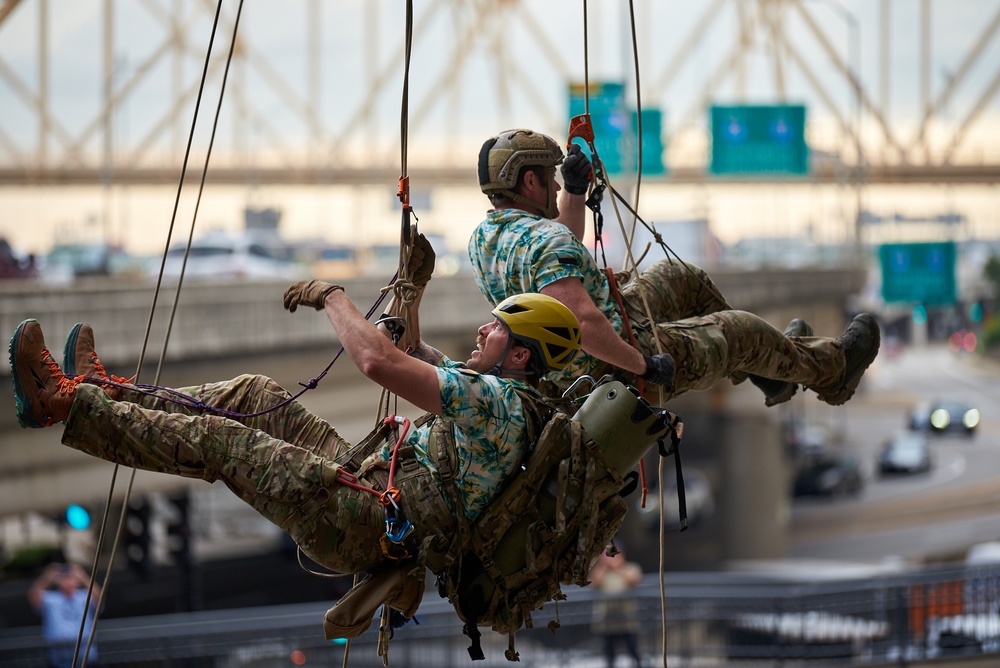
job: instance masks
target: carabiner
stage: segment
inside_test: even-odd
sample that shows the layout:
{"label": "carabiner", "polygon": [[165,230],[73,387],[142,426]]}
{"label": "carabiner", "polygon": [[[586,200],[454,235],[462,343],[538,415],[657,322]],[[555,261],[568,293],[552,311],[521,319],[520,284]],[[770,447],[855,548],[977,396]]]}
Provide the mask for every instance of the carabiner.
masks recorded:
{"label": "carabiner", "polygon": [[[595,135],[589,114],[581,114],[570,119],[568,131],[567,150],[572,146],[573,140],[579,138],[585,142],[591,154],[590,159],[593,167],[595,180],[598,188],[602,189],[605,175],[602,162],[595,147]],[[601,193],[597,192],[591,199],[595,201],[593,207],[589,201],[588,206],[593,209],[600,201]]]}
{"label": "carabiner", "polygon": [[594,133],[589,114],[581,114],[570,119],[568,133],[567,150],[572,144],[573,139],[578,138],[583,139],[593,152]]}
{"label": "carabiner", "polygon": [[386,535],[391,542],[398,544],[403,543],[414,529],[414,525],[408,520],[403,518],[401,524],[399,519],[390,520],[386,519]]}

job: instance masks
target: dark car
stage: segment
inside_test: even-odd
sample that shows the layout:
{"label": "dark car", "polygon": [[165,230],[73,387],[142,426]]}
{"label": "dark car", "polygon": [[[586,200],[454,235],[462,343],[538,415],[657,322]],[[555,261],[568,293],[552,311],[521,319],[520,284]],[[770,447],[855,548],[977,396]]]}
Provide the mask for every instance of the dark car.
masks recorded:
{"label": "dark car", "polygon": [[919,405],[910,413],[910,428],[935,433],[951,432],[964,434],[970,436],[974,434],[981,420],[981,415],[979,410],[968,403],[958,400],[936,400]]}
{"label": "dark car", "polygon": [[20,257],[15,253],[6,239],[0,238],[0,279],[12,279],[33,278],[37,276],[37,270],[35,264],[35,260],[33,256],[25,258]]}
{"label": "dark car", "polygon": [[897,433],[893,438],[885,443],[877,459],[878,470],[882,474],[912,474],[929,472],[933,466],[933,460],[926,434],[922,430]]}
{"label": "dark car", "polygon": [[858,459],[850,454],[835,452],[825,452],[806,459],[798,468],[793,487],[793,496],[857,496],[864,488],[864,480]]}

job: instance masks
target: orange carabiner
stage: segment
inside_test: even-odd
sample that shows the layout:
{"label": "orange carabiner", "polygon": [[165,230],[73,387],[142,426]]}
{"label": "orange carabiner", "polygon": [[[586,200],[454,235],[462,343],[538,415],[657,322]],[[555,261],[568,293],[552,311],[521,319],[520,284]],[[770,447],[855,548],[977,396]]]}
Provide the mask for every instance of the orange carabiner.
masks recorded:
{"label": "orange carabiner", "polygon": [[388,489],[379,495],[379,500],[383,506],[387,506],[391,504],[395,506],[396,504],[395,500],[399,498],[401,493],[399,489],[391,485]]}
{"label": "orange carabiner", "polygon": [[567,150],[572,144],[573,139],[578,138],[584,140],[592,148],[595,137],[589,114],[581,114],[570,119],[568,133]]}

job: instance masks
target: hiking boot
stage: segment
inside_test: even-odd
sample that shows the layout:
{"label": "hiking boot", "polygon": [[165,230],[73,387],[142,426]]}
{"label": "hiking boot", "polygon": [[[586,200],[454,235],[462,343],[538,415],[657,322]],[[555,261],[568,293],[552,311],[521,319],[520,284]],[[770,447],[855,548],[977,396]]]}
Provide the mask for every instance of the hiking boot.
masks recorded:
{"label": "hiking boot", "polygon": [[22,322],[17,328],[9,343],[9,354],[18,422],[22,428],[43,428],[63,420],[67,417],[74,398],[77,381],[66,376],[46,348],[40,325],[33,318]]}
{"label": "hiking boot", "polygon": [[[749,380],[765,394],[765,406],[770,407],[790,400],[797,392],[799,385],[795,383],[751,375]],[[813,329],[807,322],[799,318],[793,318],[783,331],[786,337],[795,336],[800,337],[813,335]]]}
{"label": "hiking boot", "polygon": [[63,369],[68,376],[76,376],[81,383],[91,381],[102,386],[105,391],[112,399],[116,399],[120,388],[99,381],[110,381],[118,383],[129,383],[129,379],[109,375],[95,352],[95,341],[93,329],[87,323],[77,323],[70,331],[64,346]]}
{"label": "hiking boot", "polygon": [[877,355],[880,343],[880,330],[875,318],[866,312],[856,316],[842,335],[837,340],[845,354],[845,370],[842,385],[826,388],[810,388],[818,394],[820,399],[831,405],[842,405],[852,397],[865,371],[874,360]]}

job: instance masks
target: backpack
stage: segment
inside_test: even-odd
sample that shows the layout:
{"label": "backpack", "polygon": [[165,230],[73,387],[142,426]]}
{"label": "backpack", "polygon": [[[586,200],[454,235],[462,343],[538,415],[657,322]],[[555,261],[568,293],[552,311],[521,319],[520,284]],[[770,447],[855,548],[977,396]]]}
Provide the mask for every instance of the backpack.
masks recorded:
{"label": "backpack", "polygon": [[[653,443],[662,440],[669,431],[675,447],[681,434],[680,421],[670,413],[651,408],[636,390],[615,380],[597,385],[582,406],[557,405],[537,394],[518,391],[529,417],[529,440],[535,441],[520,468],[474,522],[460,517],[457,541],[447,565],[437,572],[439,594],[448,598],[465,625],[464,631],[472,641],[469,651],[472,660],[484,659],[478,626],[487,626],[510,637],[507,660],[518,661],[512,636],[520,627],[533,628],[531,613],[550,601],[565,600],[561,585],[587,585],[590,567],[619,531],[628,507],[622,496],[623,479]],[[431,439],[440,454],[454,447],[450,421],[441,421],[433,427]],[[442,491],[457,502],[457,490],[450,476],[442,476],[448,483]],[[550,628],[558,628],[558,620],[551,621]]]}

